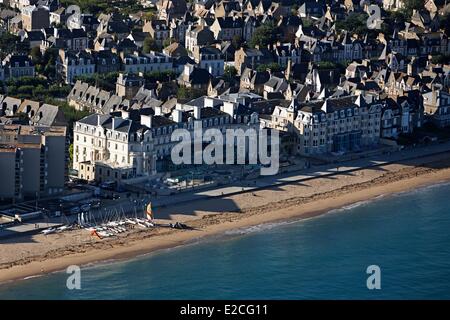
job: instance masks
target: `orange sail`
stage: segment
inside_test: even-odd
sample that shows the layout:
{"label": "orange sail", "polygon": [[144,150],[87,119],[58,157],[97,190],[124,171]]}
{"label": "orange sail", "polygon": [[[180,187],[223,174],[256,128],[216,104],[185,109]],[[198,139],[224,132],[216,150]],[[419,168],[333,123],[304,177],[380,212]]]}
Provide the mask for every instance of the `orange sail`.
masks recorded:
{"label": "orange sail", "polygon": [[91,232],[91,236],[95,236],[99,238],[100,239],[102,239],[99,234],[98,234],[96,230],[94,230]]}
{"label": "orange sail", "polygon": [[152,208],[151,203],[150,201],[149,204],[147,206],[147,218],[151,220],[153,220],[154,217],[153,216]]}

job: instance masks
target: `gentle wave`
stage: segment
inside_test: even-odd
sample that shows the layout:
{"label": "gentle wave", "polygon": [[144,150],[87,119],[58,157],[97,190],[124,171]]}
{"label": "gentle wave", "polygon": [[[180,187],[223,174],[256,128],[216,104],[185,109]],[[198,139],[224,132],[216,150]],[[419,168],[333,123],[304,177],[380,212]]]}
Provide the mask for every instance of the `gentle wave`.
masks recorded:
{"label": "gentle wave", "polygon": [[368,204],[376,200],[378,197],[377,198],[373,198],[369,200],[360,201],[344,206],[340,208],[333,209],[326,213],[334,213],[351,210]]}
{"label": "gentle wave", "polygon": [[23,278],[23,280],[26,280],[38,278],[42,277],[42,275],[31,275],[33,276],[28,276]]}
{"label": "gentle wave", "polygon": [[278,227],[293,224],[303,220],[307,220],[308,219],[302,219],[302,220],[298,220],[284,221],[272,223],[267,223],[261,224],[254,226],[229,230],[224,232],[225,235],[240,235],[254,233],[272,229]]}

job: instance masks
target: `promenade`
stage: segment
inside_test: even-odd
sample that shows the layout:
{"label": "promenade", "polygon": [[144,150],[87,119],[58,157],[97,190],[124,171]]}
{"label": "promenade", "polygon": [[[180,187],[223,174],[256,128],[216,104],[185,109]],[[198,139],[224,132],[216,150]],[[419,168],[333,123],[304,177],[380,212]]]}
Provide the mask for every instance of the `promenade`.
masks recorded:
{"label": "promenade", "polygon": [[[125,197],[115,200],[110,200],[99,210],[92,210],[91,215],[95,221],[101,221],[107,217],[111,218],[115,215],[143,216],[146,206],[150,201],[155,211],[155,218],[164,220],[171,219],[169,212],[171,206],[192,204],[192,210],[196,207],[195,202],[224,198],[260,190],[268,190],[291,184],[299,184],[303,182],[319,179],[328,178],[339,175],[348,175],[355,172],[372,168],[376,169],[393,164],[419,166],[436,159],[448,158],[450,153],[450,142],[437,144],[408,149],[391,153],[382,154],[345,162],[314,166],[307,169],[290,167],[290,171],[272,176],[261,176],[254,180],[246,180],[236,181],[226,185],[213,187],[201,190],[186,191],[168,196],[155,196],[145,195],[138,198],[134,195],[129,198]],[[39,226],[37,229],[34,222],[5,228],[0,233],[0,238],[6,238],[38,233],[44,229],[53,226],[58,226],[78,220],[76,215],[54,218],[43,221],[38,221]],[[158,217],[158,208],[164,209],[165,213]]]}
{"label": "promenade", "polygon": [[[278,187],[284,185],[301,182],[338,175],[342,175],[361,170],[380,167],[391,164],[404,164],[419,165],[422,161],[426,162],[428,158],[441,156],[450,151],[450,142],[418,147],[390,153],[377,155],[370,158],[363,158],[346,162],[316,166],[312,166],[307,169],[301,169],[272,176],[260,176],[258,179],[237,181],[232,184],[221,186],[216,186],[210,189],[189,192],[188,191],[168,196],[144,196],[144,202],[151,201],[154,208],[160,207],[164,207],[202,200],[232,196],[236,194]],[[124,200],[117,200],[111,208],[116,206]]]}

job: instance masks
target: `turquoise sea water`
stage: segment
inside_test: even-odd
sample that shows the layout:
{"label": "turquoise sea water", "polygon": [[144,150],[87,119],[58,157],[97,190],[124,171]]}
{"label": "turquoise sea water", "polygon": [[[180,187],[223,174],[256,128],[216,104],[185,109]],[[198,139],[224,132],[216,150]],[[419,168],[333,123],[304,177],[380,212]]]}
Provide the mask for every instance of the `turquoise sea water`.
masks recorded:
{"label": "turquoise sea water", "polygon": [[[379,299],[387,298],[400,299],[450,299],[450,184],[444,184],[357,204],[308,220],[264,225],[241,230],[235,230],[224,235],[169,250],[165,250],[129,261],[82,267],[81,276],[81,290],[67,290],[66,285],[67,274],[61,272],[42,277],[0,285],[0,298],[5,299],[246,299]],[[381,270],[381,290],[368,290],[366,284],[366,268],[370,265],[378,265]]]}

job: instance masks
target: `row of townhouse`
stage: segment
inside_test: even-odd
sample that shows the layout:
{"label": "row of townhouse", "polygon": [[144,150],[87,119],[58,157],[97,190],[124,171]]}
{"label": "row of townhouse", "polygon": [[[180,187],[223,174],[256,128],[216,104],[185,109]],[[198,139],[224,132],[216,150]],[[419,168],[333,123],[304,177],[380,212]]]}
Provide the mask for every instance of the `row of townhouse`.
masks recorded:
{"label": "row of townhouse", "polygon": [[158,72],[173,71],[173,66],[172,59],[163,53],[153,52],[146,54],[135,52],[131,54],[126,54],[122,53],[118,55],[108,51],[93,52],[84,50],[80,51],[76,51],[60,49],[56,65],[58,73],[63,81],[68,84],[74,84],[76,76],[91,75],[95,73],[107,73],[121,71],[128,73],[135,73]]}
{"label": "row of townhouse", "polygon": [[266,64],[275,63],[284,68],[288,67],[288,63],[295,64],[302,62],[302,48],[296,44],[276,42],[277,43],[267,48],[241,48],[235,51],[234,62],[235,68],[240,76],[245,68],[250,68],[254,70],[259,66]]}
{"label": "row of townhouse", "polygon": [[410,57],[419,56],[425,56],[430,54],[437,55],[439,54],[446,55],[450,53],[450,42],[448,38],[444,33],[438,32],[429,32],[423,33],[409,30],[405,30],[401,32],[396,32],[385,42],[391,51]]}
{"label": "row of townhouse", "polygon": [[13,97],[0,95],[0,117],[13,118],[22,115],[26,115],[30,125],[45,126],[67,126],[67,121],[63,112],[58,106],[47,104],[40,102],[27,99],[21,99]]}
{"label": "row of townhouse", "polygon": [[365,147],[378,144],[380,135],[381,104],[366,105],[360,98],[350,96],[346,97],[313,101],[298,106],[294,99],[288,107],[277,106],[271,116],[264,121],[263,126],[293,133],[296,138],[297,144],[295,153],[306,156],[316,154],[324,154],[332,152],[341,152],[358,151]]}
{"label": "row of townhouse", "polygon": [[378,144],[381,138],[396,139],[399,134],[408,134],[413,132],[415,128],[421,127],[423,123],[423,107],[416,107],[411,101],[421,94],[413,91],[410,98],[406,96],[396,99],[375,99],[361,95],[355,96],[332,97],[319,100],[314,100],[300,104],[294,100],[287,106],[276,106],[272,114],[262,118],[262,126],[290,133],[295,137],[296,145],[294,152],[303,156],[310,156],[315,154],[342,153],[360,151]]}
{"label": "row of townhouse", "polygon": [[35,74],[35,67],[33,62],[28,56],[24,55],[16,55],[10,54],[5,57],[0,65],[0,81],[4,81],[4,80],[17,78],[24,77],[33,77]]}
{"label": "row of townhouse", "polygon": [[144,88],[144,78],[133,74],[126,74],[120,73],[116,82],[116,88],[115,92],[110,92],[84,82],[78,80],[72,88],[67,97],[68,104],[78,110],[87,110],[102,114],[108,114],[113,111],[122,110],[135,109],[140,108],[144,105],[159,105],[163,103],[155,99],[153,91],[148,90]]}

